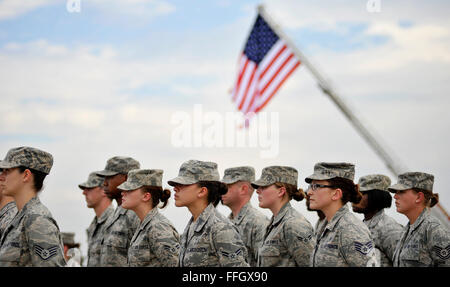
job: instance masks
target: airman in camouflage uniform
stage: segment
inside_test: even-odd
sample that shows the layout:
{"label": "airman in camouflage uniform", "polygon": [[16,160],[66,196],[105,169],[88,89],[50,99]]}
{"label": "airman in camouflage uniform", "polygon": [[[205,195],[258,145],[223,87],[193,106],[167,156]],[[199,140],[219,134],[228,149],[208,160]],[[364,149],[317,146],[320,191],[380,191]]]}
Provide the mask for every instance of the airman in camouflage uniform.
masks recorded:
{"label": "airman in camouflage uniform", "polygon": [[[290,203],[290,197],[281,208],[271,219],[265,231],[262,245],[260,245],[257,256],[258,256],[257,266],[262,267],[282,267],[309,266],[310,255],[314,247],[314,231],[312,226],[307,219],[293,208]],[[271,166],[263,169],[262,174],[260,179],[252,182],[252,186],[258,190],[258,195],[260,192],[260,187],[266,188],[276,183],[284,183],[292,185],[297,189],[297,182],[298,174],[297,170],[291,167],[281,166]]]}
{"label": "airman in camouflage uniform", "polygon": [[[90,203],[96,205],[91,207],[96,211],[96,215],[86,231],[87,232],[88,248],[88,256],[87,267],[100,267],[101,243],[103,236],[104,232],[105,224],[107,220],[114,212],[114,208],[109,198],[103,198],[97,202],[93,203]],[[96,188],[102,188],[104,179],[96,174],[96,172],[91,172],[88,177],[87,181],[78,185],[79,188],[83,190],[83,194],[85,194],[88,198],[87,192],[92,192]],[[103,200],[108,205],[103,211]],[[97,211],[100,214],[97,217]]]}
{"label": "airman in camouflage uniform", "polygon": [[[322,226],[321,231],[317,236],[315,248],[311,256],[311,261],[310,266],[315,267],[341,267],[352,266],[356,267],[375,266],[379,266],[379,262],[376,257],[375,246],[371,236],[370,231],[365,224],[358,219],[355,215],[351,213],[347,205],[343,204],[333,216],[333,217]],[[321,162],[314,165],[314,173],[304,180],[308,183],[312,183],[313,180],[322,181],[326,181],[335,178],[342,178],[347,179],[353,182],[354,178],[354,165],[349,163],[325,163]],[[307,191],[311,199],[311,204],[316,202],[315,193],[322,191],[311,188]]]}
{"label": "airman in camouflage uniform", "polygon": [[[440,221],[431,214],[428,206],[423,205],[417,210],[423,209],[417,218],[412,223],[410,218],[410,221],[404,228],[402,236],[395,249],[393,263],[394,267],[417,267],[450,266],[450,232]],[[433,196],[436,195],[432,193],[434,180],[434,176],[430,174],[419,172],[407,172],[398,176],[398,183],[388,188],[391,192],[396,193],[395,197],[397,209],[400,213],[401,204],[398,196],[415,188],[419,189]]]}
{"label": "airman in camouflage uniform", "polygon": [[[30,181],[21,183],[18,189],[14,189],[12,186],[17,186],[14,180],[14,176],[10,181],[9,177],[20,171],[17,167],[24,167],[28,169],[43,173],[47,175],[49,173],[53,163],[53,159],[52,155],[44,151],[30,147],[17,147],[9,150],[5,158],[0,164],[0,166],[5,174],[4,189],[3,194],[14,196],[19,211],[5,231],[0,240],[0,267],[17,266],[65,266],[65,262],[61,237],[58,225],[47,208],[42,204],[37,196],[38,191],[34,189],[29,194],[29,190],[34,188],[34,183]],[[16,196],[27,191],[27,196],[34,195],[31,199],[26,202],[18,201]]]}
{"label": "airman in camouflage uniform", "polygon": [[5,176],[2,173],[2,169],[0,169],[0,238],[7,227],[16,214],[17,212],[17,208],[13,197],[9,196],[3,195],[2,190],[3,192],[4,187],[2,184],[3,181]]}
{"label": "airman in camouflage uniform", "polygon": [[[127,262],[128,250],[131,240],[135,232],[139,225],[139,219],[133,211],[125,209],[119,205],[118,205],[113,214],[108,219],[105,224],[104,233],[101,244],[100,266],[107,267],[113,267],[128,266]],[[108,160],[105,169],[102,171],[96,172],[97,175],[103,177],[110,177],[122,174],[127,175],[130,170],[140,168],[139,162],[130,157],[125,157],[117,156]],[[110,193],[117,192],[121,192],[115,187],[110,187],[115,189],[109,191]],[[118,199],[118,203],[122,201]]]}
{"label": "airman in camouflage uniform", "polygon": [[[247,255],[247,250],[240,236],[236,226],[225,217],[217,211],[213,204],[209,203],[203,210],[196,220],[192,216],[188,223],[181,238],[181,246],[179,260],[179,267],[249,267],[246,261]],[[219,182],[220,178],[216,163],[192,160],[183,163],[180,169],[178,176],[167,183],[175,188],[175,197],[177,202],[177,193],[183,193],[183,190],[177,191],[179,186],[185,186],[192,185],[201,181],[212,181]]]}
{"label": "airman in camouflage uniform", "polygon": [[251,167],[244,166],[240,167],[229,168],[224,171],[223,183],[227,184],[228,188],[228,193],[222,196],[222,203],[229,206],[231,209],[231,203],[226,203],[231,200],[226,197],[230,197],[230,192],[235,192],[239,194],[233,195],[238,197],[238,204],[245,203],[237,212],[236,210],[237,216],[233,216],[234,210],[228,217],[237,227],[248,252],[248,256],[247,261],[251,267],[255,267],[257,262],[257,256],[256,256],[259,246],[262,244],[265,230],[269,221],[266,216],[251,205],[250,200],[253,193],[253,189],[242,195],[240,189],[236,191],[232,190],[235,188],[239,188],[239,186],[232,186],[241,183],[247,183],[250,189],[252,183],[255,179],[255,170]]}
{"label": "airman in camouflage uniform", "polygon": [[[392,200],[388,190],[391,182],[390,178],[384,175],[376,174],[361,177],[358,183],[360,187],[360,191],[367,200],[367,205],[363,208],[359,208],[360,204],[353,204],[353,210],[356,212],[361,212],[365,214],[365,219],[362,221],[366,224],[370,231],[375,244],[375,250],[381,267],[392,267],[392,260],[396,246],[401,236],[403,227],[391,217],[385,214],[384,209],[390,207]],[[366,219],[369,214],[371,215],[370,219]],[[369,202],[373,197],[372,201],[378,201],[376,202]],[[376,195],[378,195],[378,199],[375,198]],[[382,201],[387,201],[386,203]]]}
{"label": "airman in camouflage uniform", "polygon": [[[176,267],[178,264],[178,259],[180,247],[180,240],[179,235],[172,223],[163,215],[157,211],[159,207],[155,206],[146,214],[131,241],[128,251],[128,265],[131,267]],[[162,180],[163,170],[157,170],[143,169],[141,170],[136,169],[129,171],[127,181],[118,186],[118,189],[125,191],[140,192],[136,190],[144,186],[157,187],[161,187],[162,193]]]}

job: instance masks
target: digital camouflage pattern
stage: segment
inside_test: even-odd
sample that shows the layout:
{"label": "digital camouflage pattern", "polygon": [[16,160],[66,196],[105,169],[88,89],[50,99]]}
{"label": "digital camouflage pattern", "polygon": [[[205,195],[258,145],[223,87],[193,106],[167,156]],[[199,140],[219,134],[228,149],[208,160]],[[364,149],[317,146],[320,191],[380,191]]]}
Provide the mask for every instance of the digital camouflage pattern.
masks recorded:
{"label": "digital camouflage pattern", "polygon": [[271,166],[265,167],[262,171],[261,178],[251,183],[254,188],[258,188],[260,186],[265,187],[273,184],[277,182],[285,183],[293,185],[297,188],[298,171],[294,168],[286,166]]}
{"label": "digital camouflage pattern", "polygon": [[365,224],[353,214],[349,210],[348,206],[344,204],[333,217],[330,222],[325,225],[322,229],[316,240],[316,245],[311,256],[311,267],[364,267],[379,266],[375,251],[375,245],[373,241],[369,230]]}
{"label": "digital camouflage pattern", "polygon": [[13,148],[9,150],[5,157],[3,161],[0,162],[0,168],[14,168],[22,166],[28,168],[36,170],[44,173],[49,174],[53,164],[53,156],[49,153],[36,148],[30,147],[26,147],[22,146],[22,147]]}
{"label": "digital camouflage pattern", "polygon": [[136,160],[130,157],[118,156],[114,156],[116,157],[113,157],[108,160],[104,170],[96,172],[98,176],[106,177],[113,176],[119,174],[128,174],[129,171],[135,169],[139,169],[140,167],[140,163]]}
{"label": "digital camouflage pattern", "polygon": [[314,180],[326,180],[331,179],[337,177],[351,180],[352,181],[354,180],[355,168],[354,164],[341,162],[337,163],[320,162],[315,164],[314,169],[314,173],[305,179],[306,183],[310,183]]}
{"label": "digital camouflage pattern", "polygon": [[260,245],[262,245],[266,228],[269,222],[268,218],[262,213],[252,206],[248,201],[241,209],[238,215],[234,218],[231,212],[228,218],[229,218],[233,224],[237,227],[242,240],[248,251],[247,261],[251,267],[255,267],[257,263],[257,253]]}
{"label": "digital camouflage pattern", "polygon": [[9,224],[13,219],[17,213],[17,209],[16,205],[14,201],[7,203],[0,211],[0,239]]}
{"label": "digital camouflage pattern", "polygon": [[425,208],[424,210],[412,225],[408,223],[403,230],[402,236],[397,245],[395,250],[393,263],[394,267],[439,267],[441,266],[450,267],[450,233],[448,229],[442,225],[440,221],[431,214],[429,208]]}
{"label": "digital camouflage pattern", "polygon": [[136,169],[128,172],[127,180],[117,187],[118,189],[125,190],[135,190],[143,186],[147,186],[162,187],[162,182],[163,170],[157,169]]}
{"label": "digital camouflage pattern", "polygon": [[180,168],[178,176],[168,182],[169,185],[174,186],[177,184],[188,185],[196,183],[200,181],[220,181],[220,178],[216,163],[212,162],[208,162],[196,160],[190,160],[183,163]]}
{"label": "digital camouflage pattern", "polygon": [[122,267],[127,266],[128,249],[132,238],[140,223],[139,219],[133,211],[125,209],[119,205],[112,216],[111,215],[105,225],[104,234],[101,245],[100,265],[104,267]]}
{"label": "digital camouflage pattern", "polygon": [[391,181],[389,177],[384,175],[378,174],[372,174],[374,175],[370,175],[364,176],[360,178],[358,183],[360,187],[361,192],[365,191],[378,190],[385,191],[389,191],[388,188],[391,184]]}
{"label": "digital camouflage pattern", "polygon": [[104,182],[104,177],[101,177],[97,175],[97,172],[91,172],[88,177],[88,180],[78,185],[79,188],[83,190],[84,189],[89,189],[97,187],[102,187]]}
{"label": "digital camouflage pattern", "polygon": [[272,218],[266,229],[262,244],[258,251],[258,259],[257,266],[262,267],[284,267],[309,266],[310,260],[310,256],[313,250],[315,238],[313,227],[305,217],[293,209],[289,202],[282,207],[277,215]]}
{"label": "digital camouflage pattern", "polygon": [[389,187],[389,191],[394,193],[398,190],[405,190],[415,188],[417,188],[429,191],[433,190],[434,177],[433,175],[421,172],[409,172],[398,175],[398,183],[393,185]]}
{"label": "digital camouflage pattern", "polygon": [[397,245],[402,235],[403,227],[391,217],[385,214],[383,209],[376,214],[369,220],[363,220],[363,221],[369,229],[371,233],[377,251],[379,255],[380,267],[389,267],[393,266],[393,262],[394,252]]}
{"label": "digital camouflage pattern", "polygon": [[235,183],[239,181],[252,182],[255,180],[255,171],[253,167],[247,166],[240,166],[242,167],[237,167],[229,168],[224,171],[224,176],[222,180],[223,183],[227,184],[231,184]]}
{"label": "digital camouflage pattern", "polygon": [[114,212],[114,208],[111,203],[106,210],[102,213],[100,217],[95,216],[87,230],[88,250],[88,256],[87,267],[100,267],[101,245],[102,240],[104,235],[105,226],[107,221],[109,217],[113,216]]}
{"label": "digital camouflage pattern", "polygon": [[12,267],[17,266],[28,267],[32,266],[37,267],[47,267],[56,266],[63,267],[66,263],[64,257],[63,246],[58,225],[47,208],[41,203],[38,197],[33,197],[19,212],[10,224],[0,240],[0,267]]}
{"label": "digital camouflage pattern", "polygon": [[[191,218],[182,235],[181,240],[181,246],[179,260],[179,267],[249,267],[246,261],[247,255],[247,251],[236,227],[231,222],[218,212],[212,204],[209,204],[200,215],[195,222]],[[189,230],[192,224],[193,233],[189,235]]]}
{"label": "digital camouflage pattern", "polygon": [[148,213],[132,238],[128,252],[128,265],[131,267],[176,267],[178,263],[180,247],[180,238],[178,233],[173,225],[166,217],[159,213],[157,208],[154,208]]}

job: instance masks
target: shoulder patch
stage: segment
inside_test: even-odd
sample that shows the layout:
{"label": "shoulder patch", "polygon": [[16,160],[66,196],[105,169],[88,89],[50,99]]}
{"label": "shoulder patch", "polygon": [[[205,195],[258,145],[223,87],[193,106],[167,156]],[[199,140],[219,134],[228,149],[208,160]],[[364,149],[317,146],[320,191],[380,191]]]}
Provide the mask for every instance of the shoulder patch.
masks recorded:
{"label": "shoulder patch", "polygon": [[446,246],[448,247],[442,248],[438,246],[434,246],[433,249],[438,257],[442,260],[448,260],[450,257],[450,245]]}
{"label": "shoulder patch", "polygon": [[35,245],[34,248],[36,254],[43,260],[47,260],[56,255],[58,251],[59,246],[52,246],[47,249],[42,247],[39,245]]}
{"label": "shoulder patch", "polygon": [[242,249],[239,248],[236,252],[232,252],[220,251],[223,256],[230,258],[235,258],[240,254],[242,253]]}
{"label": "shoulder patch", "polygon": [[371,241],[366,242],[368,243],[362,243],[355,241],[354,244],[355,250],[364,255],[367,255],[373,248],[373,242]]}
{"label": "shoulder patch", "polygon": [[297,238],[301,241],[305,242],[306,243],[312,239],[312,234],[308,235],[310,236],[305,237],[297,236]]}

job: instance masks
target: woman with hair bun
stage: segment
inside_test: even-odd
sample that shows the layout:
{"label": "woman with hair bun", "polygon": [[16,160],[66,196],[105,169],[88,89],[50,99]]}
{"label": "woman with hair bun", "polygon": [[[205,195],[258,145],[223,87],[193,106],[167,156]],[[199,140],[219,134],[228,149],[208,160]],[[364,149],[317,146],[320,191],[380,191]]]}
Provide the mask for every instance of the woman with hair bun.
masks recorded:
{"label": "woman with hair bun", "polygon": [[162,209],[167,205],[170,195],[170,191],[162,188],[162,170],[142,169],[136,169],[128,172],[127,181],[118,186],[118,189],[122,190],[122,208],[133,210],[139,218],[141,222],[132,239],[128,251],[128,266],[133,267],[176,267],[178,263],[178,259],[180,246],[180,240],[179,235],[172,223],[164,216],[158,212],[158,204],[162,203]]}
{"label": "woman with hair bun", "polygon": [[375,246],[368,227],[353,214],[348,209],[347,202],[357,203],[361,200],[362,196],[359,190],[359,186],[353,183],[355,169],[354,165],[349,163],[329,163],[321,162],[314,165],[314,173],[304,180],[310,184],[308,191],[311,209],[320,210],[325,214],[326,220],[320,228],[320,232],[317,235],[316,246],[311,256],[311,261],[310,266],[315,267],[344,267],[351,266],[356,267],[375,266],[379,266],[379,262],[376,257]]}
{"label": "woman with hair bun", "polygon": [[299,201],[306,197],[302,189],[297,189],[297,183],[298,173],[295,168],[284,166],[271,166],[263,169],[262,174],[260,179],[251,184],[257,191],[260,207],[270,209],[273,215],[266,229],[263,242],[258,251],[258,257],[257,266],[262,267],[282,267],[309,266],[310,255],[314,247],[314,231],[312,226],[306,218],[295,210],[290,203],[292,199]]}
{"label": "woman with hair bun", "polygon": [[430,213],[430,208],[437,204],[439,199],[438,194],[433,192],[434,176],[423,172],[407,172],[398,176],[398,183],[389,187],[389,191],[394,193],[395,204],[398,212],[403,214],[408,217],[409,222],[404,228],[402,236],[396,247],[394,254],[393,267],[419,267],[450,266],[450,232],[441,222]]}

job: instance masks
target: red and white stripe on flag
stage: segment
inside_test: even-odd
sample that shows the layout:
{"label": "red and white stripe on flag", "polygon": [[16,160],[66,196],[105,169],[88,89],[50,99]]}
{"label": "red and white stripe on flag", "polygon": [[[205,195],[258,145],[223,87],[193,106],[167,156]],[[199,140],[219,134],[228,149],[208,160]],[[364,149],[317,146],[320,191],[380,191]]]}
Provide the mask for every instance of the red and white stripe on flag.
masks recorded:
{"label": "red and white stripe on flag", "polygon": [[232,94],[232,98],[241,112],[245,115],[252,112],[256,113],[263,109],[265,106],[273,97],[284,82],[301,63],[295,56],[293,52],[280,37],[258,65],[254,62],[248,59],[246,55],[242,53],[240,58],[238,76]]}

